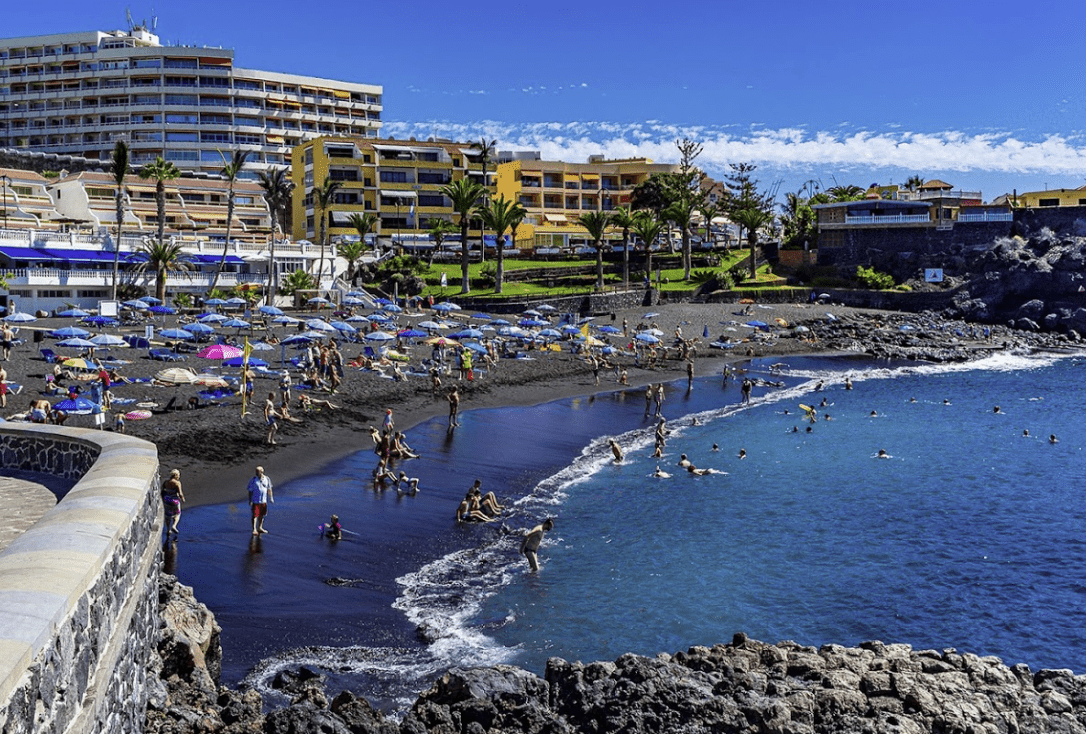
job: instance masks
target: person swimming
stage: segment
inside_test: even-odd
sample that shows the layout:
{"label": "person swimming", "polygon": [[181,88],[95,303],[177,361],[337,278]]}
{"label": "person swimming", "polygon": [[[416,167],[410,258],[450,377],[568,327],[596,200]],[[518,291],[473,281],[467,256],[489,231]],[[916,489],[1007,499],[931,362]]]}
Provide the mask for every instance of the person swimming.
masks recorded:
{"label": "person swimming", "polygon": [[1055,444],[1059,442],[1058,439],[1055,434],[1051,434],[1049,438],[1049,443],[1051,444]]}
{"label": "person swimming", "polygon": [[671,475],[666,472],[662,471],[658,464],[653,473],[648,475],[655,478],[670,478]]}
{"label": "person swimming", "polygon": [[616,463],[621,463],[625,457],[622,449],[614,439],[610,439],[608,441]]}
{"label": "person swimming", "polygon": [[712,446],[711,450],[715,452],[715,451],[719,451],[719,447],[718,444],[714,443]]}
{"label": "person swimming", "polygon": [[884,459],[890,459],[893,457],[884,449],[880,449],[877,454],[875,458]]}
{"label": "person swimming", "polygon": [[740,459],[744,459],[748,456],[744,448],[741,448],[738,454],[738,458]]}

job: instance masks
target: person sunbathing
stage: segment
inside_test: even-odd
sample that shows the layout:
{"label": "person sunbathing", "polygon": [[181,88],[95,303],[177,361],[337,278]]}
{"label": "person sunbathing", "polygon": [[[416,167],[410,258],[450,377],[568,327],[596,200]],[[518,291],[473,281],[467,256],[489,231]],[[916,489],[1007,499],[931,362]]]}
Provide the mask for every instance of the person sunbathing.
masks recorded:
{"label": "person sunbathing", "polygon": [[282,402],[278,412],[281,419],[291,423],[298,424],[304,423],[302,420],[292,416],[289,411],[288,405],[286,402]]}
{"label": "person sunbathing", "polygon": [[305,412],[309,412],[314,407],[325,407],[333,411],[340,408],[328,400],[316,398],[312,398],[304,393],[298,396],[299,404]]}

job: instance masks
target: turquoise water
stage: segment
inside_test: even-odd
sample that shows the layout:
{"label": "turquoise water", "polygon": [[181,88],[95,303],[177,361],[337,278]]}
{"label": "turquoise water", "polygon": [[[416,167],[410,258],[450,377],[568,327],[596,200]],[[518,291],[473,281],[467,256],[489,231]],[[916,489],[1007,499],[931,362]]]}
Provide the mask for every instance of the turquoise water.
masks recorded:
{"label": "turquoise water", "polygon": [[[321,476],[277,489],[268,537],[249,547],[242,505],[198,509],[185,516],[187,534],[172,559],[180,576],[216,613],[224,629],[227,680],[243,677],[262,687],[277,669],[299,663],[321,666],[340,684],[377,699],[387,709],[406,704],[447,666],[510,662],[540,673],[550,655],[583,660],[612,659],[629,650],[650,655],[729,640],[737,630],[771,642],[789,638],[810,645],[880,640],[998,655],[1008,662],[1086,670],[1082,460],[1081,360],[1002,355],[969,366],[888,366],[831,359],[798,359],[779,376],[755,362],[753,374],[786,383],[779,389],[756,388],[754,405],[740,409],[738,387],[709,378],[673,385],[664,406],[672,432],[663,459],[652,459],[651,425],[640,390],[519,409],[468,412],[462,429],[450,435],[440,420],[418,426],[408,436],[424,458],[405,467],[424,487],[416,498],[375,493],[360,480],[373,463],[373,454],[359,454]],[[502,523],[457,528],[451,521],[455,507],[475,476],[510,506]],[[557,522],[541,550],[542,572],[533,576],[516,550],[524,530],[551,515]],[[361,535],[335,546],[316,538],[313,528],[334,510]],[[718,473],[694,478],[674,466],[680,454]],[[799,405],[826,399],[809,434]],[[616,435],[627,457],[616,466],[605,440]],[[650,477],[657,463],[673,477]],[[856,389],[842,389],[848,373]]]}

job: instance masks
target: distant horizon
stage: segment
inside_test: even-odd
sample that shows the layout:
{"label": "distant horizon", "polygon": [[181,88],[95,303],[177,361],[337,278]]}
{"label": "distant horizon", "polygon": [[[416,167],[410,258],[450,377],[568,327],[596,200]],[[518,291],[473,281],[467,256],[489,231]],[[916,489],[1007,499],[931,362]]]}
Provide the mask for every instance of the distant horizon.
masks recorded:
{"label": "distant horizon", "polygon": [[[815,179],[823,186],[903,183],[910,176],[942,179],[963,190],[980,191],[987,202],[1005,193],[1079,187],[1086,184],[1086,99],[1072,72],[1079,67],[1077,30],[1086,19],[1086,7],[1039,0],[1028,9],[1000,0],[976,8],[962,4],[921,13],[845,0],[826,13],[795,0],[781,0],[772,23],[758,7],[705,0],[675,0],[664,13],[592,3],[546,11],[479,0],[455,7],[429,0],[412,3],[410,14],[384,4],[362,9],[344,0],[331,0],[310,16],[284,3],[160,0],[155,6],[131,7],[134,23],[153,22],[162,44],[231,48],[237,66],[382,86],[384,108],[382,137],[438,136],[464,142],[495,139],[503,150],[539,150],[546,159],[579,162],[594,154],[677,162],[676,138],[689,137],[705,145],[699,164],[712,177],[722,179],[730,163],[754,162],[761,186],[782,196]],[[46,13],[23,4],[7,11],[5,38],[127,28],[125,10],[57,0]]]}

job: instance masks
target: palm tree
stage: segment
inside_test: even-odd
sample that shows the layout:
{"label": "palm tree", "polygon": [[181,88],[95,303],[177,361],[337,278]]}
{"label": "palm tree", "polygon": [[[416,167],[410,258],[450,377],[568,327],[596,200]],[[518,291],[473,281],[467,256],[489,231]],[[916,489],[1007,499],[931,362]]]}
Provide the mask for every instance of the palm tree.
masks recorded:
{"label": "palm tree", "polygon": [[221,274],[224,269],[229,249],[235,206],[235,184],[238,176],[246,163],[249,151],[235,150],[228,162],[224,153],[220,149],[219,153],[223,160],[224,166],[221,171],[222,176],[228,181],[226,238],[224,243],[222,255],[207,292],[214,290]]}
{"label": "palm tree", "polygon": [[472,212],[478,201],[485,193],[484,187],[465,176],[441,187],[440,192],[451,200],[453,210],[459,214],[460,222],[462,253],[461,258],[462,272],[461,293],[465,294],[470,292],[469,271],[469,254],[468,231]]}
{"label": "palm tree", "polygon": [[664,210],[664,217],[679,227],[682,245],[682,257],[684,272],[684,280],[689,281],[691,277],[691,258],[692,260],[690,233],[694,212],[698,209],[699,202],[696,197],[681,197]]}
{"label": "palm tree", "polygon": [[606,231],[611,226],[611,216],[609,212],[596,211],[583,214],[578,218],[577,223],[586,229],[593,241],[596,252],[597,290],[602,290],[603,284],[602,240]]}
{"label": "palm tree", "polygon": [[260,184],[263,190],[263,197],[269,209],[271,221],[270,270],[269,275],[270,279],[268,305],[273,304],[277,290],[278,278],[275,256],[276,231],[279,221],[279,214],[290,201],[294,185],[287,176],[287,168],[274,167],[266,171],[262,171],[258,173]]}
{"label": "palm tree", "polygon": [[361,214],[357,213],[352,213],[348,219],[349,223],[358,233],[364,250],[366,246],[366,237],[373,232],[379,221],[379,217],[376,214],[370,213]]}
{"label": "palm tree", "polygon": [[427,221],[428,232],[434,241],[434,245],[430,252],[430,256],[428,266],[432,267],[434,258],[436,254],[442,247],[445,237],[449,234],[456,231],[456,227],[449,221],[441,218],[432,218]]}
{"label": "palm tree", "polygon": [[652,266],[652,246],[663,230],[664,225],[651,210],[640,210],[635,213],[632,228],[645,245],[647,256],[647,262],[646,271],[651,284]]}
{"label": "palm tree", "polygon": [[500,294],[502,290],[504,271],[504,249],[502,239],[506,230],[518,225],[528,213],[519,202],[506,200],[503,194],[498,199],[490,201],[488,205],[481,205],[477,210],[479,216],[485,226],[490,228],[496,233],[497,241],[497,263],[495,275],[495,293]]}
{"label": "palm tree", "polygon": [[624,287],[629,287],[629,236],[630,230],[634,223],[635,217],[633,213],[628,207],[617,207],[611,214],[611,222],[613,226],[622,228],[623,261],[623,281]]}
{"label": "palm tree", "polygon": [[366,246],[364,240],[354,242],[344,242],[338,249],[338,254],[346,260],[348,264],[347,279],[353,283],[356,271],[356,263],[361,258],[365,251]]}
{"label": "palm tree", "polygon": [[111,159],[111,167],[113,178],[117,188],[115,193],[116,221],[117,229],[112,279],[111,299],[116,300],[117,296],[119,265],[119,259],[121,247],[121,237],[124,214],[124,199],[125,195],[124,184],[125,176],[130,172],[129,159],[129,153],[127,145],[123,140],[117,140]]}
{"label": "palm tree", "polygon": [[722,209],[717,205],[709,203],[705,201],[698,210],[704,219],[705,233],[705,242],[713,243],[711,225],[712,227],[712,220],[719,216],[723,213]]}
{"label": "palm tree", "polygon": [[141,271],[153,269],[156,275],[155,284],[155,297],[165,302],[166,278],[168,271],[182,271],[191,269],[191,263],[184,259],[182,251],[182,246],[178,241],[167,243],[162,239],[156,240],[144,240],[136,252],[144,257],[136,266],[136,270]]}
{"label": "palm tree", "polygon": [[736,224],[746,230],[748,243],[750,250],[750,279],[755,280],[757,267],[757,253],[758,233],[761,228],[773,220],[772,213],[756,208],[746,208],[732,213],[730,218]]}
{"label": "palm tree", "polygon": [[[489,196],[490,190],[487,179],[488,167],[497,144],[496,140],[487,141],[485,137],[478,142],[472,145],[479,150],[479,159],[482,170],[482,182],[484,189],[484,205],[489,203]],[[480,239],[481,259],[485,262],[485,249],[484,230],[483,223],[480,223]]]}
{"label": "palm tree", "polygon": [[907,179],[905,185],[910,191],[916,191],[925,183],[924,179],[919,175],[914,174]]}
{"label": "palm tree", "polygon": [[153,179],[156,183],[157,223],[157,241],[162,246],[165,241],[165,204],[166,200],[165,181],[178,179],[182,175],[176,165],[158,156],[154,161],[141,168],[138,175],[144,179]]}
{"label": "palm tree", "polygon": [[327,223],[328,211],[334,201],[335,195],[341,187],[341,183],[326,176],[321,186],[313,188],[311,192],[316,206],[320,211],[320,228],[319,232],[320,248],[319,266],[316,276],[318,288],[322,277],[325,252],[327,244]]}

